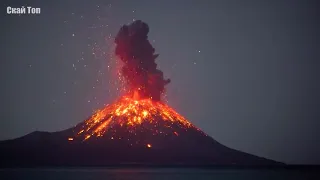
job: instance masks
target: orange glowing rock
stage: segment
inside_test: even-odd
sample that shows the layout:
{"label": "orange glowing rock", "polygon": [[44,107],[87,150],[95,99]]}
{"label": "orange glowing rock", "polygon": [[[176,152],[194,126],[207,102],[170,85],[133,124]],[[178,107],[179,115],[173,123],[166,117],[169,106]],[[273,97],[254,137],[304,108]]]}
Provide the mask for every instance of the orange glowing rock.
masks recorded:
{"label": "orange glowing rock", "polygon": [[73,138],[68,138],[68,141],[73,141]]}
{"label": "orange glowing rock", "polygon": [[150,148],[153,146],[151,144],[147,144],[147,147]]}
{"label": "orange glowing rock", "polygon": [[85,140],[90,138],[92,136],[88,135],[85,137]]}
{"label": "orange glowing rock", "polygon": [[[115,134],[117,137],[117,129],[113,127],[119,126],[122,128],[127,128],[127,132],[135,132],[134,129],[142,126],[144,127],[146,123],[150,125],[148,128],[153,128],[158,129],[160,123],[166,122],[166,125],[160,126],[172,131],[174,128],[174,126],[178,126],[186,131],[190,128],[195,128],[189,121],[179,114],[173,109],[166,104],[160,101],[153,101],[150,99],[140,99],[138,100],[132,97],[124,96],[114,103],[106,106],[102,109],[98,110],[87,120],[83,123],[82,127],[78,127],[77,133],[75,138],[82,138],[83,140],[87,140],[92,137],[102,138],[105,133],[109,132],[113,134],[113,137],[109,136],[109,138],[113,139]],[[163,134],[161,129],[158,130],[151,130],[156,134]],[[177,137],[179,135],[175,130],[174,133]],[[164,133],[168,134],[169,132]]]}

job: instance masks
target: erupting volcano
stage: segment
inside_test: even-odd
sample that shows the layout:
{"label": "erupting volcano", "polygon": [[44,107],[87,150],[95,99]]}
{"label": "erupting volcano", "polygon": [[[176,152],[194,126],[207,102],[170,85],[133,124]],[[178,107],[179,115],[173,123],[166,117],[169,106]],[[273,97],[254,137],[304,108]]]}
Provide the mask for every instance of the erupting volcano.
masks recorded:
{"label": "erupting volcano", "polygon": [[222,145],[196,127],[161,100],[161,96],[165,93],[165,85],[169,84],[171,79],[165,79],[162,71],[158,69],[155,61],[158,56],[148,39],[149,26],[141,21],[136,21],[128,25],[124,25],[118,33],[115,39],[116,46],[115,53],[123,63],[120,73],[127,87],[127,92],[115,102],[97,111],[88,119],[72,128],[62,131],[50,133],[46,132],[34,132],[20,138],[0,142],[0,158],[4,166],[48,166],[113,165],[127,164],[182,165],[278,165],[279,163],[232,149]]}
{"label": "erupting volcano", "polygon": [[150,135],[163,134],[167,135],[172,134],[178,135],[174,127],[178,127],[186,130],[189,128],[195,128],[193,125],[167,105],[161,102],[161,96],[164,92],[166,84],[170,83],[170,79],[165,80],[162,72],[157,67],[155,60],[159,54],[154,54],[155,50],[148,40],[148,36],[149,28],[147,24],[139,20],[129,25],[123,25],[115,39],[116,47],[115,53],[124,64],[121,70],[121,74],[128,87],[127,95],[121,98],[115,103],[97,111],[94,115],[83,124],[73,139],[80,138],[86,140],[93,136],[98,137],[106,136],[109,138],[120,138],[119,129],[125,128],[128,133],[135,134],[140,133],[140,131],[150,131]]}

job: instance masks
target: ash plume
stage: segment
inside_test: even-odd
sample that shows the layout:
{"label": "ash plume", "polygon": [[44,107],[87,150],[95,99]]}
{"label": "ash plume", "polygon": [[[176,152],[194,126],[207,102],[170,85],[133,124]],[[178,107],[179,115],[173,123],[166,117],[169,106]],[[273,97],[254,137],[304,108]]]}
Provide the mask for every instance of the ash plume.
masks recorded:
{"label": "ash plume", "polygon": [[122,61],[124,65],[121,70],[123,75],[129,86],[130,92],[138,92],[140,98],[149,98],[155,101],[160,101],[161,95],[164,91],[164,86],[169,83],[170,83],[170,79],[164,79],[163,72],[157,68],[155,60],[159,55],[155,54],[155,50],[152,46],[148,40],[149,26],[145,23],[140,20],[137,20],[130,24],[122,26],[117,35],[115,39],[116,46],[115,53]]}

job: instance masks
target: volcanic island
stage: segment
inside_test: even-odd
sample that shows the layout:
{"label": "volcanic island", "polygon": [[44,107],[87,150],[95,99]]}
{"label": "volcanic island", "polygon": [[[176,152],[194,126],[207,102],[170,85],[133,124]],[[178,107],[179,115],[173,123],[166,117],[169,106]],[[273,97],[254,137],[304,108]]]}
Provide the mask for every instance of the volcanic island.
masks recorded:
{"label": "volcanic island", "polygon": [[138,19],[131,24],[122,26],[115,39],[116,48],[114,53],[123,63],[121,74],[129,88],[128,92],[113,103],[98,110],[89,118],[73,127],[59,132],[43,132],[37,131],[16,139],[0,141],[0,158],[2,167],[26,167],[69,166],[186,166],[273,166],[283,165],[282,163],[253,155],[229,148],[221,144],[195,126],[172,108],[161,100],[166,85],[170,83],[170,79],[164,79],[163,72],[158,69],[155,61],[158,56],[148,40],[149,26]]}

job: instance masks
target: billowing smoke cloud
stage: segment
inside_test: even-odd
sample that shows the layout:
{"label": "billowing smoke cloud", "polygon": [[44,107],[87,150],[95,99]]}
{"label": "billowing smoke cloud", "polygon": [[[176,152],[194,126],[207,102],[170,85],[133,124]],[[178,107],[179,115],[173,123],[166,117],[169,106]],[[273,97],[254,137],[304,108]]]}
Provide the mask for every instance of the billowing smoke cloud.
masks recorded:
{"label": "billowing smoke cloud", "polygon": [[170,83],[170,79],[164,80],[163,72],[158,69],[155,60],[158,56],[158,54],[155,54],[155,50],[152,46],[148,40],[148,36],[149,28],[147,24],[139,20],[138,20],[128,25],[122,26],[117,35],[115,39],[116,46],[115,53],[124,63],[124,65],[122,68],[122,73],[126,80],[130,88],[130,92],[138,92],[141,98],[151,98],[152,100],[159,101],[162,93],[166,84]]}

